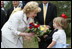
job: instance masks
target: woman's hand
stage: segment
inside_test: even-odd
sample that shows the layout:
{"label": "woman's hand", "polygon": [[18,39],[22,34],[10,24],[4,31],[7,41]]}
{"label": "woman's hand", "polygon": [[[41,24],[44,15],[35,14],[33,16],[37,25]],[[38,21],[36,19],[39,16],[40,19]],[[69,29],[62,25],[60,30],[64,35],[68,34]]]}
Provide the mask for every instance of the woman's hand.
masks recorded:
{"label": "woman's hand", "polygon": [[21,33],[18,35],[22,36],[26,36],[31,37],[35,35],[34,33]]}
{"label": "woman's hand", "polygon": [[38,42],[41,42],[41,39],[38,37],[37,36]]}
{"label": "woman's hand", "polygon": [[31,32],[33,38],[36,34],[35,33]]}

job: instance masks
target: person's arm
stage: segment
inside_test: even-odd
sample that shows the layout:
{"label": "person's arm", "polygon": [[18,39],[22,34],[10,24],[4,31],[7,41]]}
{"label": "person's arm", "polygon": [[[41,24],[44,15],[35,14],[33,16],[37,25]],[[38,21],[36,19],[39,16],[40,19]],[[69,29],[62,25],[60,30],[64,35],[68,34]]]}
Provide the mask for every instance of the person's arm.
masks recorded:
{"label": "person's arm", "polygon": [[[11,25],[10,26],[12,27],[9,27],[10,31],[11,29],[14,35],[25,36],[31,36],[35,34],[31,33],[26,33],[18,31],[18,27],[20,22],[21,17],[20,19],[20,15],[17,14],[19,13],[13,13],[15,14],[11,15],[10,19],[7,21],[9,21]],[[21,14],[21,16],[22,16],[22,15]]]}
{"label": "person's arm", "polygon": [[21,36],[25,37],[28,41],[29,43],[30,41],[32,36],[34,36],[34,34],[32,33],[19,33],[19,36]]}
{"label": "person's arm", "polygon": [[[19,35],[19,34],[24,36],[24,33],[22,33],[20,31],[18,31],[18,27],[20,22],[20,19],[21,19],[20,15],[18,15],[18,13],[14,13],[13,15],[11,15],[11,17],[9,18],[8,22],[9,22],[10,25],[9,28],[13,32],[14,35]],[[22,15],[21,15],[22,16]],[[20,33],[21,33],[21,34]]]}
{"label": "person's arm", "polygon": [[61,35],[59,33],[55,32],[52,37],[52,40],[51,44],[46,48],[51,48],[55,45],[57,40],[59,39],[59,35]]}
{"label": "person's arm", "polygon": [[29,37],[35,35],[32,33],[19,33],[19,36],[28,36]]}
{"label": "person's arm", "polygon": [[50,42],[52,43],[46,48],[51,48],[57,43],[54,41]]}

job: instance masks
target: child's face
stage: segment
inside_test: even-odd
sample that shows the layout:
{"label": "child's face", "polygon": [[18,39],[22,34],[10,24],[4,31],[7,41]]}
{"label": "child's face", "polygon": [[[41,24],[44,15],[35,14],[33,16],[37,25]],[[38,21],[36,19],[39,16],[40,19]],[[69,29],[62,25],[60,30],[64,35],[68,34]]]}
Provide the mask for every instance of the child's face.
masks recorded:
{"label": "child's face", "polygon": [[53,26],[56,30],[57,26],[55,22],[54,23],[53,21]]}

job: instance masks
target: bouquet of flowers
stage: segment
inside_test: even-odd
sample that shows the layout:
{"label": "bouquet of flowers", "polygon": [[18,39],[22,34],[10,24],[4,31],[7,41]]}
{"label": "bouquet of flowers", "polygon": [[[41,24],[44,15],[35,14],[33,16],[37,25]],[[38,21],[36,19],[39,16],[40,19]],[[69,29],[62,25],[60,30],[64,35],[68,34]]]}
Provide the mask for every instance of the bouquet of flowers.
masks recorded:
{"label": "bouquet of flowers", "polygon": [[39,36],[40,37],[44,35],[44,34],[48,34],[52,31],[48,29],[46,25],[41,25],[37,23],[39,22],[33,23],[33,22],[29,24],[29,27],[26,32],[31,33],[29,32],[35,33],[35,41],[38,41],[37,37]]}
{"label": "bouquet of flowers", "polygon": [[39,25],[38,22],[34,23],[33,22],[29,24],[29,28],[27,30],[28,33],[32,32],[36,34],[36,36],[43,36],[46,32],[48,34],[52,31],[48,29],[46,25]]}

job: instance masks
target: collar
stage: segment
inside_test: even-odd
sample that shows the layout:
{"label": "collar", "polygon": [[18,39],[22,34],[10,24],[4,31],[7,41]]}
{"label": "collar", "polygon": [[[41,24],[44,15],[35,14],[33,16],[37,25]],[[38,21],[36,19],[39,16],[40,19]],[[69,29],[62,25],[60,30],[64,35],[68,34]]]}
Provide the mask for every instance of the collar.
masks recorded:
{"label": "collar", "polygon": [[[47,8],[48,4],[47,2],[46,6]],[[44,8],[44,4],[43,2],[43,6]]]}

